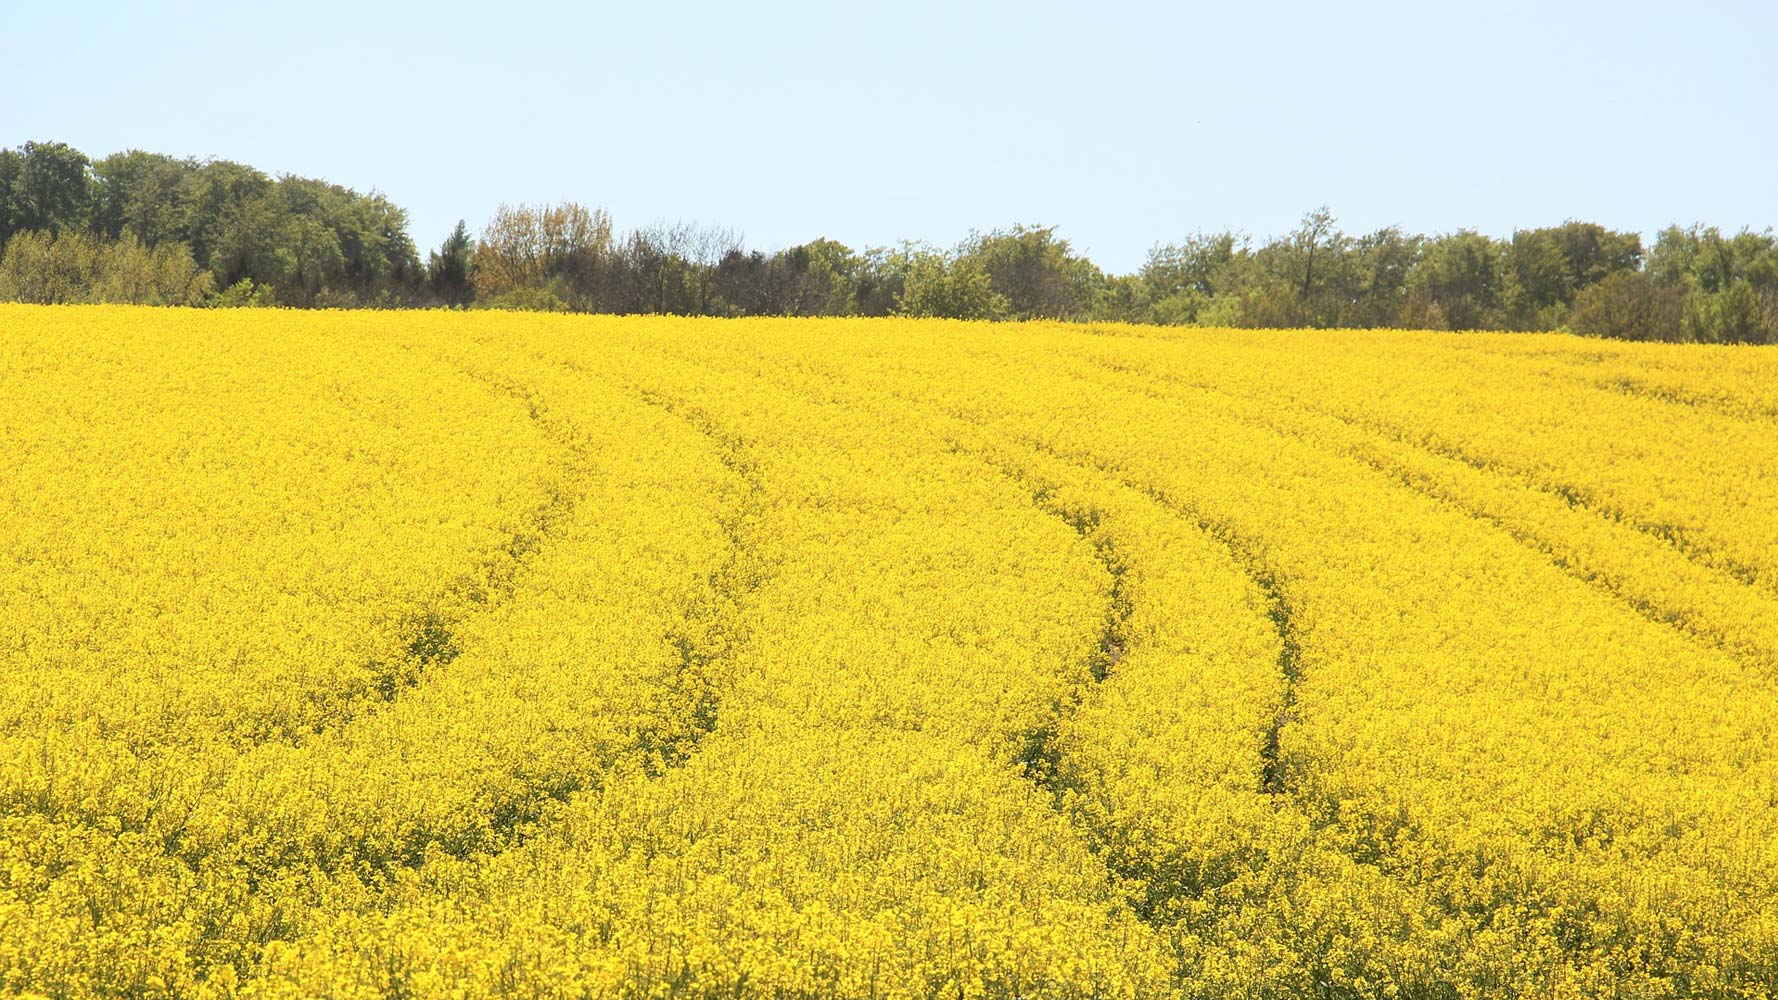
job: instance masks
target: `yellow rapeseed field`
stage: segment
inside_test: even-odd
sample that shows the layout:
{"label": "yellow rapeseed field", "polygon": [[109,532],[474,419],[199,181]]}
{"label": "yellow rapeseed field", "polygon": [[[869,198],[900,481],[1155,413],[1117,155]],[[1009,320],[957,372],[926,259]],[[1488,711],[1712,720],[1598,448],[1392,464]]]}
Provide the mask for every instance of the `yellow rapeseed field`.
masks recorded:
{"label": "yellow rapeseed field", "polygon": [[1778,355],[1768,349],[1604,343],[1557,335],[1205,330],[901,320],[721,320],[474,313],[216,311],[0,306],[0,996],[91,997],[1757,998],[1778,995]]}

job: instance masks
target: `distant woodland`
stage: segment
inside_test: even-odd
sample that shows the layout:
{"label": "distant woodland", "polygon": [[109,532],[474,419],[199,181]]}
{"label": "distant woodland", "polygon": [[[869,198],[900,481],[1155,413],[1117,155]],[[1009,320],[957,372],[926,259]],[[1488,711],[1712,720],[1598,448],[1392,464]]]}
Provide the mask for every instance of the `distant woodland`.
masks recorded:
{"label": "distant woodland", "polygon": [[109,302],[220,307],[373,308],[449,307],[726,316],[904,315],[974,319],[1053,319],[1250,327],[1395,327],[1464,330],[1561,330],[1608,337],[1681,342],[1778,343],[1778,237],[1773,231],[1672,225],[1646,247],[1640,235],[1575,220],[1499,238],[1471,230],[1417,235],[1394,227],[1348,234],[1326,208],[1307,213],[1294,231],[1261,240],[1239,232],[1202,233],[1155,245],[1138,273],[1107,274],[1048,226],[1024,225],[978,232],[951,248],[919,242],[855,249],[826,238],[779,250],[751,249],[730,229],[683,221],[618,230],[605,210],[577,204],[503,206],[475,232],[464,223],[424,257],[408,232],[407,213],[383,196],[222,160],[192,160],[133,150],[95,159],[61,142],[31,142],[0,152],[0,299],[38,303]]}

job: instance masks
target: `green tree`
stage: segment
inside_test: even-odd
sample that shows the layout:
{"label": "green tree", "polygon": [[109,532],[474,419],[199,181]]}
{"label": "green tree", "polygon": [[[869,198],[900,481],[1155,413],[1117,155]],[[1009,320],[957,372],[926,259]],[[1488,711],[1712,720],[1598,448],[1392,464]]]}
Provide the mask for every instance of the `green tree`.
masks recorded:
{"label": "green tree", "polygon": [[282,301],[288,305],[301,307],[355,304],[347,292],[346,269],[347,258],[337,231],[315,214],[290,215],[282,224],[277,257],[279,264],[275,277]]}
{"label": "green tree", "polygon": [[1299,225],[1282,244],[1282,259],[1286,266],[1286,274],[1295,282],[1300,272],[1299,299],[1306,302],[1316,298],[1319,291],[1333,283],[1330,275],[1348,242],[1326,205],[1304,215]]}
{"label": "green tree", "polygon": [[1148,320],[1163,324],[1193,323],[1198,321],[1215,296],[1236,293],[1246,286],[1252,272],[1250,239],[1242,234],[1226,232],[1194,235],[1177,244],[1158,244],[1150,249],[1147,259],[1139,273],[1149,303]]}
{"label": "green tree", "polygon": [[1552,329],[1559,326],[1582,291],[1612,275],[1638,269],[1644,252],[1639,234],[1609,230],[1599,225],[1571,220],[1560,226],[1515,231],[1502,259],[1502,304],[1505,322],[1516,329]]}
{"label": "green tree", "polygon": [[858,256],[846,245],[830,239],[820,238],[776,254],[787,276],[785,300],[781,308],[786,314],[806,316],[846,315],[855,311],[853,296],[860,263]]}
{"label": "green tree", "polygon": [[609,216],[601,209],[589,209],[575,202],[550,206],[502,205],[486,224],[472,254],[469,270],[476,300],[510,306],[519,300],[512,297],[520,294],[526,301],[550,303],[550,308],[589,310],[602,302],[609,267],[616,253]]}
{"label": "green tree", "polygon": [[1463,230],[1429,239],[1409,279],[1403,325],[1435,329],[1483,329],[1499,323],[1504,243],[1470,230]]}
{"label": "green tree", "polygon": [[52,252],[55,240],[47,231],[26,230],[16,233],[8,239],[0,256],[0,300],[40,304],[51,304],[66,300],[67,282],[57,274],[57,262]]}
{"label": "green tree", "polygon": [[1758,290],[1747,278],[1736,278],[1725,287],[1712,291],[1694,291],[1688,298],[1684,326],[1689,339],[1710,343],[1778,344],[1778,292]]}
{"label": "green tree", "polygon": [[1326,206],[1307,213],[1292,233],[1266,243],[1252,256],[1258,272],[1238,289],[1243,324],[1259,327],[1337,326],[1356,293],[1357,275],[1351,253],[1352,239],[1341,231]]}
{"label": "green tree", "polygon": [[1575,333],[1630,340],[1677,341],[1683,338],[1682,322],[1685,309],[1685,295],[1682,290],[1663,283],[1643,271],[1619,271],[1587,287],[1578,296],[1569,326]]}
{"label": "green tree", "polygon": [[1092,319],[1137,323],[1152,321],[1154,307],[1150,288],[1139,275],[1107,276]]}
{"label": "green tree", "polygon": [[60,142],[26,142],[21,148],[0,152],[0,242],[9,239],[14,233],[31,230],[45,230],[55,234],[67,229],[82,230],[92,221],[93,185],[89,170],[89,159],[82,153]]}
{"label": "green tree", "polygon": [[217,292],[205,301],[204,305],[211,308],[256,308],[273,306],[275,302],[268,288],[256,285],[251,279],[244,278],[239,281]]}
{"label": "green tree", "polygon": [[977,258],[955,257],[927,248],[909,248],[909,262],[903,291],[898,304],[898,311],[908,316],[965,319],[998,319],[1006,317],[1010,308],[1006,298],[994,290],[991,277]]}
{"label": "green tree", "polygon": [[1778,235],[1744,230],[1727,237],[1718,228],[1693,225],[1689,228],[1671,227],[1660,233],[1649,258],[1647,271],[1653,280],[1686,296],[1683,326],[1684,338],[1703,342],[1770,343],[1778,339]]}
{"label": "green tree", "polygon": [[1221,280],[1231,271],[1236,259],[1250,254],[1250,241],[1244,234],[1225,232],[1192,236],[1177,244],[1158,244],[1150,249],[1147,259],[1139,273],[1156,301],[1188,291],[1209,296],[1226,289]]}
{"label": "green tree", "polygon": [[1648,272],[1658,280],[1670,285],[1695,288],[1705,292],[1720,292],[1738,279],[1748,280],[1757,291],[1778,289],[1778,236],[1769,230],[1762,233],[1745,230],[1728,237],[1715,227],[1693,226],[1687,229],[1674,226],[1660,232],[1648,260]]}
{"label": "green tree", "polygon": [[987,276],[992,293],[1005,303],[1003,312],[1011,318],[1083,319],[1091,315],[1104,285],[1104,275],[1089,260],[1074,253],[1067,240],[1058,238],[1054,227],[1016,225],[1009,229],[973,234],[957,249],[956,262],[967,265],[965,274],[978,270]]}
{"label": "green tree", "polygon": [[154,305],[200,305],[213,287],[210,274],[199,269],[185,245],[173,243],[151,248],[139,241],[128,229],[118,240],[107,240],[92,234],[70,229],[53,235],[47,230],[19,232],[9,241],[0,257],[0,299],[45,304],[72,303],[116,303]]}
{"label": "green tree", "polygon": [[854,278],[853,303],[858,315],[882,317],[900,312],[908,280],[914,265],[916,245],[905,243],[898,247],[870,247],[860,256]]}
{"label": "green tree", "polygon": [[1405,233],[1397,227],[1386,227],[1356,239],[1351,246],[1354,286],[1351,290],[1353,297],[1340,321],[1343,327],[1393,327],[1401,324],[1407,301],[1409,283],[1422,251],[1423,237]]}
{"label": "green tree", "polygon": [[457,307],[468,306],[473,300],[475,291],[472,281],[471,270],[475,246],[464,221],[460,220],[438,249],[430,254],[427,270],[427,285],[433,296],[442,303]]}
{"label": "green tree", "polygon": [[148,246],[189,241],[191,219],[186,200],[191,192],[188,180],[199,168],[195,162],[137,150],[130,150],[103,158],[93,164],[96,192],[93,224],[95,229],[109,238],[120,238],[127,228]]}
{"label": "green tree", "polygon": [[282,215],[272,197],[273,181],[262,172],[241,164],[221,160],[208,162],[187,178],[185,202],[187,213],[186,231],[190,233],[193,255],[216,275],[219,284],[230,287],[243,278],[274,284],[283,277],[284,262],[278,258]]}

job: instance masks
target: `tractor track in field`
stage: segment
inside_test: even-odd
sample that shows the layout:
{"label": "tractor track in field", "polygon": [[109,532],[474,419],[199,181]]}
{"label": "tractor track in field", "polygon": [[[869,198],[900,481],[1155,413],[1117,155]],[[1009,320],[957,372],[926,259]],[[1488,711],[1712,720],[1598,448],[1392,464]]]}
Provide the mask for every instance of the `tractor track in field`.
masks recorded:
{"label": "tractor track in field", "polygon": [[[759,500],[760,486],[756,464],[746,455],[746,443],[726,433],[702,410],[649,388],[619,381],[574,363],[571,359],[532,355],[534,360],[627,393],[645,406],[664,412],[711,442],[718,461],[742,484],[736,503],[715,518],[726,541],[721,562],[663,637],[677,651],[678,665],[662,697],[674,709],[660,725],[641,729],[621,758],[635,761],[648,776],[654,779],[689,760],[718,723],[721,695],[709,675],[749,639],[740,628],[742,606],[761,579],[751,554],[753,547],[743,532]],[[537,789],[540,797],[522,808],[504,808],[491,818],[488,838],[447,851],[460,859],[503,853],[527,842],[550,807],[597,788],[599,783],[570,779]],[[507,386],[531,406],[532,418],[544,424],[579,460],[580,467],[592,466],[569,418],[552,417],[546,404],[518,382],[507,379]],[[542,530],[524,552],[540,545],[549,532]],[[417,866],[424,845],[407,853]],[[559,513],[563,519],[573,514],[572,500]]]}
{"label": "tractor track in field", "polygon": [[1479,351],[1485,356],[1507,363],[1516,374],[1530,374],[1638,399],[1663,403],[1747,423],[1764,424],[1778,421],[1778,406],[1728,393],[1696,392],[1680,386],[1634,375],[1592,370],[1546,354],[1480,347]]}
{"label": "tractor track in field", "polygon": [[[1314,416],[1336,420],[1388,440],[1418,448],[1438,457],[1463,464],[1480,472],[1551,495],[1579,511],[1645,535],[1671,549],[1675,555],[1704,569],[1728,574],[1741,583],[1778,596],[1778,585],[1765,580],[1760,571],[1696,537],[1684,527],[1642,519],[1584,488],[1568,483],[1549,480],[1508,463],[1485,458],[1452,443],[1434,441],[1384,419],[1366,415],[1356,416],[1311,403],[1293,403]],[[1251,409],[1261,402],[1212,382],[1188,379],[1173,373],[1114,364],[1097,358],[1074,356],[1070,359],[1118,378],[1127,390],[1176,406],[1182,401],[1152,388],[1153,383],[1173,385],[1219,396],[1240,408]],[[1234,415],[1243,422],[1289,435],[1325,452],[1344,454],[1306,438],[1300,429],[1284,427],[1278,421],[1243,413]]]}
{"label": "tractor track in field", "polygon": [[1101,512],[1089,504],[1072,505],[1060,502],[1049,487],[1031,482],[1027,472],[1011,463],[1003,463],[951,437],[951,450],[989,467],[1029,495],[1031,507],[1070,526],[1083,541],[1092,546],[1096,558],[1111,580],[1102,629],[1086,667],[1091,682],[1059,705],[1045,725],[1023,735],[1023,749],[1017,762],[1024,775],[1050,796],[1053,805],[1059,807],[1062,793],[1058,783],[1061,752],[1056,742],[1071,715],[1090,694],[1091,688],[1106,681],[1128,650],[1127,625],[1133,610],[1126,579],[1128,568],[1111,539],[1099,531]]}
{"label": "tractor track in field", "polygon": [[[1300,632],[1287,582],[1266,564],[1259,546],[1229,526],[1210,520],[1192,505],[1130,475],[1099,456],[1071,454],[1038,439],[1011,434],[1002,444],[1039,454],[1146,501],[1163,514],[1207,536],[1226,555],[1232,571],[1246,577],[1258,593],[1277,639],[1278,698],[1274,715],[1264,721],[1251,792],[1271,802],[1276,809],[1292,813],[1300,808],[1291,788],[1291,764],[1283,748],[1285,731],[1296,718],[1296,686],[1304,677]],[[1162,872],[1122,863],[1103,849],[1105,834],[1066,810],[1065,746],[1057,746],[1057,753],[1040,767],[1027,770],[1027,777],[1051,795],[1051,802],[1093,846],[1139,920],[1163,932],[1176,924],[1128,892],[1137,884],[1153,895],[1203,899],[1207,888],[1172,883]],[[1031,490],[1034,504],[1067,522],[1098,548],[1114,578],[1114,593],[1104,643],[1106,671],[1099,683],[1115,678],[1117,663],[1138,639],[1126,636],[1121,628],[1135,609],[1123,581],[1128,571],[1113,542],[1099,534],[1102,514],[1088,497],[1068,506],[1040,486]],[[989,447],[971,446],[953,436],[953,450],[967,452],[1026,486],[1043,477],[1019,466],[1017,460],[996,458]],[[986,422],[933,401],[896,393],[899,398],[978,432],[995,434]]]}
{"label": "tractor track in field", "polygon": [[1020,444],[1084,471],[1103,477],[1146,498],[1216,541],[1227,554],[1232,565],[1244,574],[1260,593],[1279,641],[1278,668],[1281,700],[1279,711],[1267,724],[1260,754],[1260,791],[1277,796],[1287,795],[1287,764],[1282,751],[1283,732],[1296,717],[1296,687],[1304,678],[1300,629],[1295,618],[1288,586],[1265,559],[1260,545],[1225,522],[1206,515],[1194,505],[1133,476],[1098,457],[1069,454],[1036,439],[1022,438]]}
{"label": "tractor track in field", "polygon": [[1434,441],[1376,417],[1350,415],[1320,406],[1310,411],[1381,438],[1412,447],[1436,457],[1464,465],[1495,478],[1547,494],[1598,519],[1636,531],[1668,547],[1676,557],[1708,570],[1724,573],[1743,585],[1778,595],[1778,591],[1761,579],[1760,571],[1699,540],[1681,526],[1651,522],[1634,516],[1596,496],[1593,492],[1567,483],[1546,480],[1527,471],[1478,456],[1456,445]]}
{"label": "tractor track in field", "polygon": [[[1022,470],[998,463],[934,428],[935,436],[949,443],[952,452],[991,469],[1016,485],[1037,511],[1060,520],[1093,546],[1096,559],[1107,572],[1111,585],[1099,638],[1086,666],[1090,684],[1064,698],[1045,724],[1016,736],[1020,747],[1013,766],[1050,796],[1052,806],[1059,806],[1055,781],[1058,750],[1054,743],[1069,713],[1083,700],[1091,685],[1102,683],[1126,653],[1125,626],[1131,612],[1122,559],[1107,539],[1092,537],[1098,514],[1090,509],[1062,510],[1029,481]],[[681,357],[684,362],[708,369],[764,379],[811,402],[830,404],[834,401],[795,377],[787,377],[782,369],[767,375],[766,370],[720,369],[699,360]],[[842,381],[850,390],[907,405],[914,401],[807,366],[791,364],[804,377],[825,385]]]}
{"label": "tractor track in field", "polygon": [[[572,359],[532,352],[531,359],[626,392],[649,408],[660,410],[711,442],[718,461],[741,486],[736,502],[714,518],[726,542],[720,564],[706,577],[705,586],[680,616],[681,623],[664,636],[678,653],[678,669],[665,697],[680,704],[687,726],[638,733],[637,747],[644,772],[654,779],[689,760],[718,723],[722,696],[709,674],[750,642],[742,611],[767,574],[745,529],[755,518],[762,494],[760,472],[746,441],[727,432],[706,410],[650,387],[619,380],[591,370]],[[502,850],[524,843],[529,835],[515,823],[501,843]],[[549,797],[560,802],[585,789],[574,786]]]}
{"label": "tractor track in field", "polygon": [[[398,631],[398,639],[382,654],[366,663],[365,678],[354,684],[304,692],[302,718],[313,719],[295,727],[252,723],[220,733],[214,748],[230,751],[212,780],[219,783],[250,754],[263,747],[282,745],[298,748],[350,725],[357,719],[383,708],[461,655],[456,633],[458,622],[502,600],[512,591],[528,557],[545,543],[555,527],[572,514],[576,499],[563,488],[560,468],[545,489],[545,501],[522,514],[508,537],[425,598]],[[151,835],[167,841],[167,855],[196,864],[179,845],[178,831],[163,837],[152,833],[159,817],[153,809],[139,822],[130,817],[89,815],[84,809],[61,807],[44,796],[22,795],[12,805],[55,821],[104,828],[116,833]],[[139,766],[152,769],[190,747],[184,742],[145,747],[125,745]],[[498,385],[480,373],[458,367],[459,373],[488,387],[492,393],[530,404],[530,420],[544,426],[545,416],[534,403],[511,386]]]}
{"label": "tractor track in field", "polygon": [[[566,451],[569,460],[557,469],[545,503],[534,509],[490,557],[446,586],[416,617],[415,626],[401,644],[404,654],[343,710],[336,708],[328,723],[281,740],[276,736],[241,746],[242,755],[265,743],[282,742],[298,748],[322,735],[344,729],[368,713],[383,711],[463,654],[458,632],[469,616],[485,614],[521,589],[527,562],[547,546],[552,533],[574,516],[580,499],[568,488],[577,472],[595,465],[569,419],[554,412],[533,389],[506,375],[458,366],[463,374],[526,406],[530,418]],[[742,485],[733,508],[716,518],[727,541],[725,557],[665,639],[677,650],[680,665],[664,697],[678,703],[688,724],[641,731],[626,758],[634,757],[653,775],[686,761],[716,724],[720,698],[705,679],[715,663],[747,640],[736,628],[737,611],[760,580],[743,529],[760,494],[757,473],[741,442],[722,434],[706,414],[655,392],[604,380],[650,407],[664,411],[714,442],[718,458]],[[484,836],[448,848],[444,853],[460,858],[501,851],[523,841],[537,810],[515,802],[497,807]],[[418,866],[432,840],[423,838],[398,850],[389,868]],[[563,781],[538,790],[542,801],[564,801],[585,789],[585,781]],[[167,855],[195,870],[201,861],[176,832],[166,838]],[[51,820],[95,825],[98,818],[39,808]],[[599,378],[596,374],[562,363],[579,377]],[[127,822],[114,832],[149,833]]]}
{"label": "tractor track in field", "polygon": [[[1287,794],[1287,768],[1281,746],[1283,730],[1296,718],[1296,686],[1305,678],[1300,637],[1287,582],[1265,559],[1262,546],[1225,521],[1211,517],[1196,506],[1130,474],[1100,456],[1068,453],[1034,436],[1014,435],[1017,444],[1091,475],[1102,477],[1143,497],[1214,540],[1226,552],[1232,566],[1248,578],[1261,595],[1280,645],[1276,666],[1281,680],[1279,711],[1267,723],[1260,754],[1259,787],[1264,793],[1281,796]],[[949,420],[992,434],[986,420],[922,396],[891,390],[878,390],[917,408],[932,410]],[[976,458],[1023,482],[1024,477],[979,452]],[[1081,519],[1058,514],[1084,535]],[[1115,558],[1115,548],[1108,548],[1100,558]],[[1113,572],[1114,580],[1121,580],[1121,568]],[[1126,619],[1131,611],[1126,605],[1121,616]],[[1124,648],[1121,639],[1117,647],[1120,658]],[[971,450],[954,442],[955,450]]]}
{"label": "tractor track in field", "polygon": [[[1009,764],[1040,792],[1076,833],[1091,842],[1094,835],[1064,810],[1059,775],[1063,750],[1056,740],[1072,711],[1102,682],[1113,675],[1129,648],[1125,627],[1132,610],[1122,554],[1097,532],[1096,511],[1089,505],[1069,510],[1045,492],[1022,470],[961,442],[959,436],[934,426],[936,436],[951,443],[951,449],[1004,475],[1028,496],[1030,505],[1066,524],[1091,545],[1111,579],[1100,636],[1087,664],[1089,680],[1042,725],[1022,736],[1021,752]],[[1116,482],[1214,539],[1258,590],[1279,639],[1279,711],[1264,721],[1262,737],[1253,766],[1253,792],[1273,801],[1280,810],[1297,808],[1290,786],[1288,756],[1282,748],[1288,725],[1294,721],[1295,684],[1303,677],[1298,629],[1285,582],[1263,562],[1258,546],[1235,533],[1230,526],[1212,523],[1194,508],[1097,460],[1063,454],[1039,441],[1023,440],[1017,443],[1083,471]],[[830,386],[837,379],[851,390],[878,397],[956,423],[956,427],[983,427],[982,422],[926,401],[845,379],[834,373],[809,369],[804,374]],[[824,403],[835,400],[797,378],[764,365],[755,371],[714,366],[692,358],[680,358],[688,364],[777,383],[780,387]],[[1129,872],[1107,871],[1113,881],[1129,877]]]}
{"label": "tractor track in field", "polygon": [[[1554,567],[1606,597],[1625,606],[1654,625],[1675,630],[1689,639],[1769,668],[1778,663],[1778,650],[1742,641],[1714,623],[1683,609],[1643,596],[1613,572],[1588,564],[1584,558],[1566,554],[1547,538],[1513,523],[1510,518],[1439,482],[1433,474],[1415,470],[1385,456],[1366,454],[1351,448],[1322,448],[1344,456],[1394,480],[1405,488],[1501,532]],[[1391,437],[1334,413],[1326,415],[1383,440],[1407,446],[1437,460],[1463,462],[1460,458],[1405,437]],[[1742,586],[1765,598],[1765,589],[1726,569],[1690,559],[1700,571],[1716,575],[1722,583]],[[1475,470],[1512,485],[1514,479],[1483,465],[1463,463]],[[1659,534],[1641,533],[1667,545],[1667,550],[1684,559],[1684,551]],[[1570,502],[1567,507],[1597,515],[1584,505]],[[1633,526],[1605,518],[1609,522],[1634,530]]]}
{"label": "tractor track in field", "polygon": [[678,766],[695,753],[703,738],[716,729],[722,697],[706,675],[715,665],[752,641],[740,614],[753,593],[759,589],[765,575],[754,554],[757,548],[746,535],[746,525],[754,519],[763,491],[757,462],[749,456],[746,441],[725,432],[705,410],[651,390],[639,389],[637,394],[647,403],[687,423],[715,445],[719,461],[745,486],[742,497],[732,510],[716,518],[728,543],[725,558],[712,576],[702,601],[687,617],[712,622],[703,646],[686,630],[674,639],[681,653],[681,676],[701,686],[690,732],[672,744],[662,756],[661,767]]}
{"label": "tractor track in field", "polygon": [[1769,424],[1778,420],[1778,407],[1737,401],[1731,398],[1687,391],[1682,388],[1627,376],[1597,375],[1571,370],[1560,373],[1560,377],[1595,388],[1642,400],[1658,402],[1746,423]]}
{"label": "tractor track in field", "polygon": [[[1397,463],[1332,442],[1317,440],[1301,427],[1246,413],[1231,413],[1231,418],[1293,440],[1309,450],[1356,464],[1388,479],[1395,485],[1497,531],[1539,559],[1655,625],[1673,630],[1707,647],[1769,665],[1778,661],[1778,651],[1742,642],[1685,611],[1639,596],[1609,573],[1562,554],[1550,541],[1510,523],[1506,516],[1475,503]],[[1453,447],[1433,445],[1393,426],[1356,418],[1324,408],[1305,407],[1312,416],[1335,421],[1375,440],[1409,447],[1435,459],[1457,463],[1504,484],[1537,492],[1607,524],[1644,535],[1703,573],[1713,574],[1767,597],[1770,590],[1752,569],[1734,562],[1724,554],[1700,546],[1675,529],[1641,523],[1609,507],[1601,507],[1575,489],[1548,485],[1525,473],[1477,458]],[[1163,373],[1142,373],[1107,367],[1107,371],[1129,378],[1147,377],[1217,394],[1241,408],[1254,403],[1219,386],[1179,379]],[[1183,405],[1177,398],[1139,386],[1135,391],[1169,405]]]}
{"label": "tractor track in field", "polygon": [[[1127,473],[1099,457],[1068,454],[1039,439],[1020,435],[1017,443],[1084,472],[1105,477],[1142,496],[1214,539],[1225,550],[1232,564],[1250,580],[1262,596],[1279,642],[1280,708],[1266,724],[1258,765],[1258,791],[1283,799],[1288,797],[1288,762],[1282,748],[1284,730],[1296,719],[1296,688],[1305,676],[1299,632],[1287,583],[1265,560],[1261,546],[1224,521],[1213,519],[1193,505]],[[1095,682],[1101,682],[1127,650],[1121,630],[1131,611],[1123,585],[1124,567],[1113,546],[1094,545],[1113,580],[1112,609],[1093,669]],[[923,396],[847,380],[842,373],[815,370],[814,375],[825,380],[845,380],[855,389],[871,392],[982,432],[990,430],[985,420]],[[955,435],[944,434],[954,451],[962,452],[1029,488],[1025,473],[960,442]],[[1090,507],[1076,513],[1058,512],[1033,491],[1033,506],[1063,520],[1086,538],[1094,526]],[[1027,767],[1027,774],[1054,774],[1054,759]],[[1040,733],[1035,741],[1053,758],[1048,743]],[[1059,715],[1051,729],[1059,728],[1063,718]]]}

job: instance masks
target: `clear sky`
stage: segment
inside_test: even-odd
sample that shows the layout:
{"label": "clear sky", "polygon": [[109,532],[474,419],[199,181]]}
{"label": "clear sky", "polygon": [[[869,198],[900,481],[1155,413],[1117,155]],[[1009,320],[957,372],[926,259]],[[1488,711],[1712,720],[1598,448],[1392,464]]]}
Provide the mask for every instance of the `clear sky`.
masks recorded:
{"label": "clear sky", "polygon": [[476,229],[500,202],[574,200],[608,208],[619,228],[679,217],[730,226],[764,249],[827,235],[857,247],[915,237],[950,245],[973,228],[1050,223],[1107,269],[1134,270],[1152,244],[1222,227],[1274,235],[1325,202],[1350,232],[1392,224],[1427,233],[1467,226],[1496,234],[1576,217],[1651,234],[1670,222],[1778,226],[1778,2],[1675,2],[1128,3],[700,3],[452,2],[148,3],[0,0],[0,146],[58,138],[96,156],[128,148],[230,160],[383,192],[408,209],[421,251],[436,245],[460,216]]}

